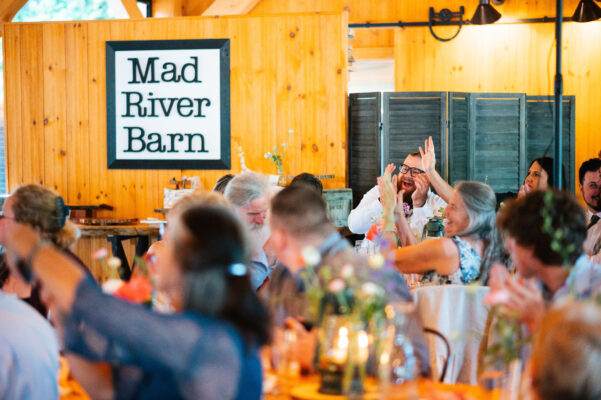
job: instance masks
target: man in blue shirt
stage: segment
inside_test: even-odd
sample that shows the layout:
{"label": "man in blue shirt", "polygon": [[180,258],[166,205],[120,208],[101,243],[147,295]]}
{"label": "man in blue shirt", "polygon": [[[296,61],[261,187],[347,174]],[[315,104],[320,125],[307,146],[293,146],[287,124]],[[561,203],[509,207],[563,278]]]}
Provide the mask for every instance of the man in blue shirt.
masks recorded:
{"label": "man in blue shirt", "polygon": [[5,293],[2,289],[7,279],[20,279],[10,275],[3,259],[0,263],[0,274],[3,278],[0,282],[0,398],[4,400],[58,399],[58,381],[59,359],[58,343],[54,331],[48,322],[33,308],[21,300],[14,294]]}

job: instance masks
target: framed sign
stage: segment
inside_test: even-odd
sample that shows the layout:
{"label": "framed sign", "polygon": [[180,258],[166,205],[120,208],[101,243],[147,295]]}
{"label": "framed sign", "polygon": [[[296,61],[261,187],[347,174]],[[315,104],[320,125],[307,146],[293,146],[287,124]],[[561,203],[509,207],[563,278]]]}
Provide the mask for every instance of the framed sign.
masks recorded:
{"label": "framed sign", "polygon": [[203,39],[199,40],[118,41],[106,41],[107,111],[107,156],[109,169],[230,169],[230,90],[229,39]]}

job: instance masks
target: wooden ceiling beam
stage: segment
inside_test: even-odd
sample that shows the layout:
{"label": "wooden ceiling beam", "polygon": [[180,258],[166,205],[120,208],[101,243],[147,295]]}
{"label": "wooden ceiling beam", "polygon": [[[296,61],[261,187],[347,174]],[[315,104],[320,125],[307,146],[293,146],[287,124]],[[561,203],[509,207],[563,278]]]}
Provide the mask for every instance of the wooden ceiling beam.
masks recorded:
{"label": "wooden ceiling beam", "polygon": [[4,0],[0,2],[0,19],[4,22],[11,22],[14,17],[17,13],[25,4],[29,0]]}
{"label": "wooden ceiling beam", "polygon": [[[0,24],[11,22],[14,17],[22,7],[26,4],[28,0],[2,0],[0,3]],[[3,29],[0,29],[0,38],[3,33]]]}
{"label": "wooden ceiling beam", "polygon": [[142,14],[141,10],[138,8],[136,0],[121,0],[122,3],[128,15],[131,19],[143,19],[144,17]]}
{"label": "wooden ceiling beam", "polygon": [[202,16],[229,15],[243,15],[248,13],[258,4],[260,0],[214,0],[210,6],[203,12]]}

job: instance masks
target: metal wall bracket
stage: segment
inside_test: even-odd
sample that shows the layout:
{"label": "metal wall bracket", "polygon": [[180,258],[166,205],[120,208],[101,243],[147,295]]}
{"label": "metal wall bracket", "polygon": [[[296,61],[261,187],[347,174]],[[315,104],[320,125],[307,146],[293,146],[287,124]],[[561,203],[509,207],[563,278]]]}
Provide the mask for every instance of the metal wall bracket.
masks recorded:
{"label": "metal wall bracket", "polygon": [[[443,9],[439,12],[435,12],[434,8],[432,7],[429,8],[429,19],[428,23],[429,29],[433,37],[438,40],[444,42],[449,41],[455,38],[460,32],[464,22],[463,18],[464,12],[464,8],[462,5],[459,12],[453,12],[447,8]],[[458,19],[458,28],[457,32],[452,36],[448,38],[442,38],[435,34],[432,26],[439,25],[454,25],[457,23],[455,20]]]}

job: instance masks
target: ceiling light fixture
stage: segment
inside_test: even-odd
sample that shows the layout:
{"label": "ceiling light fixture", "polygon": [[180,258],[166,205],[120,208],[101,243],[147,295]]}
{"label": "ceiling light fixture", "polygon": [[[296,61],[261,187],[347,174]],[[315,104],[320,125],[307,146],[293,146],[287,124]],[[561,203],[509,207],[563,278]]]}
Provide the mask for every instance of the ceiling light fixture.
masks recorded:
{"label": "ceiling light fixture", "polygon": [[477,8],[470,22],[471,24],[482,25],[494,23],[496,21],[501,17],[501,14],[491,5],[489,0],[480,0],[480,3]]}

